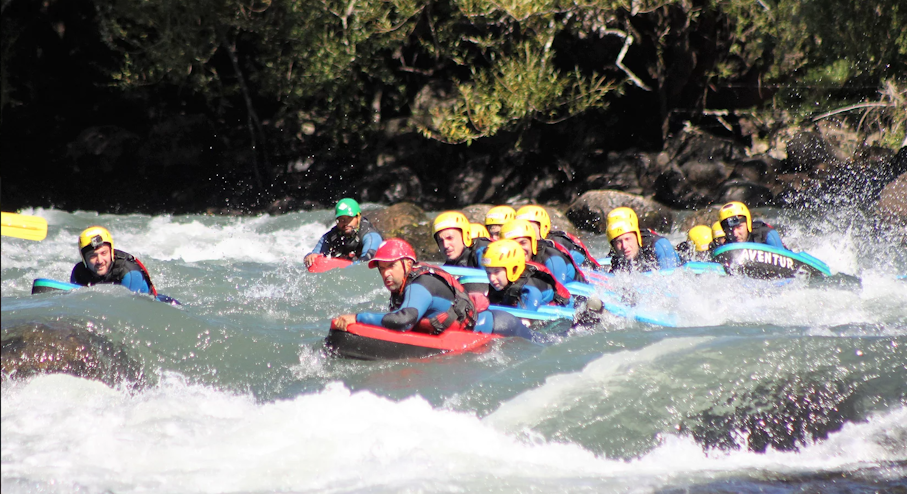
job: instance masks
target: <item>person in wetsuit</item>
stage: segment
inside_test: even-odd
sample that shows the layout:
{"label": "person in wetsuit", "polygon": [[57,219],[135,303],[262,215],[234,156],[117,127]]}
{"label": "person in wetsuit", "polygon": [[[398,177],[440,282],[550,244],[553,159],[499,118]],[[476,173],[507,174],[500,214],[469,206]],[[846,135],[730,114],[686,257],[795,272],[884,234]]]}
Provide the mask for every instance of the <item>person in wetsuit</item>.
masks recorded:
{"label": "person in wetsuit", "polygon": [[712,235],[713,239],[709,246],[710,252],[719,247],[726,243],[726,235],[721,225],[720,221],[717,221],[712,224]]}
{"label": "person in wetsuit", "polygon": [[516,219],[504,225],[501,231],[502,238],[516,241],[524,249],[526,260],[543,265],[563,284],[575,281],[585,282],[585,278],[572,257],[567,253],[557,248],[549,241],[537,239],[538,231],[532,223],[523,219]]}
{"label": "person in wetsuit", "polygon": [[786,249],[779,235],[775,229],[766,223],[758,220],[754,221],[750,212],[743,203],[734,201],[726,204],[719,210],[719,222],[726,235],[726,243],[747,242],[761,243],[782,249]]}
{"label": "person in wetsuit", "polygon": [[493,304],[535,310],[544,305],[552,304],[569,307],[573,305],[573,299],[565,287],[542,265],[526,261],[524,249],[518,242],[508,239],[501,239],[490,244],[483,254],[482,262],[488,276],[491,289],[488,295],[489,301]]}
{"label": "person in wetsuit", "polygon": [[338,316],[332,322],[332,329],[346,330],[347,326],[355,322],[384,327],[396,331],[417,331],[438,334],[451,328],[510,336],[533,338],[533,332],[514,316],[501,311],[479,310],[487,308],[487,299],[482,300],[476,295],[470,296],[454,278],[440,268],[420,265],[411,245],[402,239],[392,238],[381,244],[369,265],[370,269],[377,268],[390,295],[390,312],[363,312]]}
{"label": "person in wetsuit", "polygon": [[570,255],[577,269],[584,267],[590,269],[603,269],[589,251],[583,241],[574,235],[561,230],[552,230],[550,217],[548,213],[543,207],[535,205],[526,205],[516,211],[515,219],[523,219],[528,221],[535,227],[537,235],[536,237],[539,242],[545,242],[561,251]]}
{"label": "person in wetsuit", "polygon": [[696,225],[688,231],[688,238],[677,246],[676,250],[681,259],[684,263],[692,261],[711,261],[711,256],[709,250],[713,240],[711,227],[703,225]]}
{"label": "person in wetsuit", "polygon": [[70,283],[86,286],[101,284],[118,284],[138,293],[152,294],[156,295],[156,291],[148,273],[141,261],[123,250],[114,250],[114,243],[111,235],[107,229],[99,226],[93,226],[86,229],[80,234],[78,242],[82,261],[76,264],[71,272]]}
{"label": "person in wetsuit", "polygon": [[471,227],[469,222],[464,214],[458,211],[447,211],[438,215],[434,220],[432,226],[432,232],[439,249],[446,259],[444,265],[477,268],[481,267],[480,262],[482,252],[491,241],[487,238],[480,237],[474,238],[470,235]]}
{"label": "person in wetsuit", "polygon": [[343,198],[335,205],[335,217],[336,225],[322,236],[312,251],[304,257],[304,262],[307,267],[311,265],[318,255],[330,257],[347,259],[356,263],[371,260],[378,246],[383,240],[378,230],[361,214],[361,209],[357,201],[350,198]]}
{"label": "person in wetsuit", "polygon": [[501,227],[508,222],[516,218],[516,212],[512,207],[504,205],[492,207],[486,214],[485,219],[485,224],[489,234],[489,239],[493,241],[501,239],[500,235]]}
{"label": "person in wetsuit", "polygon": [[681,263],[680,257],[674,249],[669,240],[652,232],[640,230],[637,215],[629,208],[617,208],[624,210],[630,210],[631,214],[623,210],[618,214],[609,214],[606,233],[612,249],[611,272],[644,272],[659,269],[677,268]]}

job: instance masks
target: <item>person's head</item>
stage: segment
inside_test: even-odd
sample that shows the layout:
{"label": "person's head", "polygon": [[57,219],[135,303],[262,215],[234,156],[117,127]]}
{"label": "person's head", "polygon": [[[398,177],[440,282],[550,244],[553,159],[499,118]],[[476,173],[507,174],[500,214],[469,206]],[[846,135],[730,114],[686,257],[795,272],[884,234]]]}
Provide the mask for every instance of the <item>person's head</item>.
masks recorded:
{"label": "person's head", "polygon": [[734,201],[726,204],[719,210],[719,222],[726,235],[726,242],[744,242],[748,239],[749,234],[752,230],[752,218],[749,210],[743,203]]}
{"label": "person's head", "polygon": [[536,205],[528,205],[522,207],[516,211],[516,219],[521,220],[526,220],[532,223],[536,229],[538,234],[537,239],[542,239],[546,238],[551,228],[551,223],[549,215],[545,209]]}
{"label": "person's head", "polygon": [[497,291],[503,290],[511,283],[517,280],[525,269],[525,256],[522,247],[513,240],[502,239],[492,242],[484,251],[481,262],[487,273],[491,286]]}
{"label": "person's head", "polygon": [[492,240],[500,240],[500,232],[502,225],[516,218],[516,212],[511,206],[494,206],[486,213],[485,224]]}
{"label": "person's head", "polygon": [[726,240],[724,231],[719,220],[713,223],[712,228],[713,243],[719,246],[724,245]]}
{"label": "person's head", "polygon": [[531,222],[521,219],[516,219],[503,225],[501,231],[501,238],[512,240],[519,244],[525,253],[525,260],[528,261],[537,253],[537,241],[536,237],[537,231],[535,227]]}
{"label": "person's head", "polygon": [[469,233],[470,239],[483,238],[490,239],[490,234],[484,225],[477,223],[470,223],[470,231]]}
{"label": "person's head", "polygon": [[335,206],[335,220],[340,231],[344,236],[349,236],[358,231],[361,219],[361,208],[356,200],[349,198],[343,198]]}
{"label": "person's head", "polygon": [[80,234],[78,242],[81,257],[84,265],[95,274],[99,276],[103,276],[107,274],[113,265],[114,249],[114,245],[112,237],[108,230],[99,226],[93,226],[86,229]]}
{"label": "person's head", "polygon": [[397,238],[391,238],[380,244],[374,256],[367,264],[370,269],[377,268],[386,288],[393,293],[398,293],[404,288],[406,279],[413,265],[417,260],[416,255],[411,245],[404,240]]}
{"label": "person's head", "polygon": [[700,252],[709,251],[709,246],[713,239],[711,230],[708,226],[702,225],[696,225],[688,231],[688,238],[695,247],[695,251]]}
{"label": "person's head", "polygon": [[614,221],[622,220],[626,220],[632,223],[637,229],[639,226],[639,222],[637,214],[632,208],[626,207],[619,207],[611,210],[607,216],[606,225]]}
{"label": "person's head", "polygon": [[638,226],[628,219],[616,219],[609,222],[606,231],[607,237],[614,251],[616,256],[632,260],[638,256],[642,243],[641,234]]}
{"label": "person's head", "polygon": [[463,213],[456,211],[448,211],[440,214],[433,220],[432,230],[434,238],[442,254],[444,254],[447,260],[454,260],[459,258],[467,247],[471,246],[472,240],[470,233],[469,221]]}

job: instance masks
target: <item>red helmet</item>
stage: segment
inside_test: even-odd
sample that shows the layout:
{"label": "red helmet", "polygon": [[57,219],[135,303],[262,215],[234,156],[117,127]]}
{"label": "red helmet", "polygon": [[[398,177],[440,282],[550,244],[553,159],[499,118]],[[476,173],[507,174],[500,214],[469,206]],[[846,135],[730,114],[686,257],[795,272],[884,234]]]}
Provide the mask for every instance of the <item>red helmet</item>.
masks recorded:
{"label": "red helmet", "polygon": [[376,268],[379,261],[394,261],[407,258],[415,262],[417,261],[415,252],[411,245],[403,239],[397,238],[391,238],[381,243],[378,248],[373,258],[369,261],[368,266],[371,269]]}

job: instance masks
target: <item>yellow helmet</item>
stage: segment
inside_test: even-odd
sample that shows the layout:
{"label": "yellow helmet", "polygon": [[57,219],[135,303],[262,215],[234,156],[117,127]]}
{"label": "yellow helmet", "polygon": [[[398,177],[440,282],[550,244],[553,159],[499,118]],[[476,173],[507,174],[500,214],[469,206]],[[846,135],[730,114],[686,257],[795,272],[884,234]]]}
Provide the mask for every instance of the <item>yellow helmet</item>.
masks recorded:
{"label": "yellow helmet", "polygon": [[470,223],[470,230],[469,234],[471,239],[482,238],[491,238],[490,234],[484,225],[477,223]]}
{"label": "yellow helmet", "polygon": [[641,234],[638,225],[634,224],[630,219],[615,219],[608,222],[607,229],[606,231],[609,242],[613,241],[616,238],[626,233],[633,232],[636,234],[637,240],[640,247],[642,246]]}
{"label": "yellow helmet", "polygon": [[111,235],[107,229],[99,226],[93,226],[84,230],[80,235],[78,241],[79,250],[84,264],[88,266],[86,255],[92,252],[105,243],[109,243],[111,250],[111,257],[114,253],[114,243]]}
{"label": "yellow helmet", "polygon": [[516,218],[516,211],[510,206],[502,205],[504,206],[496,206],[492,208],[486,213],[485,220],[485,226],[494,225],[502,225]]}
{"label": "yellow helmet", "polygon": [[463,238],[463,242],[466,247],[472,246],[472,238],[470,235],[470,225],[469,221],[464,214],[458,211],[448,211],[440,214],[434,219],[433,223],[432,232],[433,236],[439,232],[446,229],[455,228],[460,230]]}
{"label": "yellow helmet", "polygon": [[721,225],[720,221],[715,221],[711,227],[713,239],[716,239],[721,237],[725,237],[725,233]]}
{"label": "yellow helmet", "polygon": [[539,223],[539,234],[542,239],[546,238],[551,229],[551,223],[549,215],[545,209],[536,205],[528,205],[522,207],[516,211],[515,219],[533,221]]}
{"label": "yellow helmet", "polygon": [[501,239],[514,239],[524,237],[529,238],[531,243],[531,251],[532,255],[537,254],[537,243],[535,227],[527,220],[523,219],[516,219],[502,225],[500,236]]}
{"label": "yellow helmet", "polygon": [[689,230],[688,235],[689,240],[694,244],[696,251],[701,252],[709,250],[709,244],[713,241],[712,231],[708,226],[702,225],[697,225]]}
{"label": "yellow helmet", "polygon": [[[734,201],[726,204],[719,210],[719,221],[722,225],[720,226],[724,227],[727,219],[732,217],[743,216],[746,218],[748,232],[752,232],[752,217],[749,210],[743,203]],[[727,225],[732,228],[735,224]]]}
{"label": "yellow helmet", "polygon": [[507,275],[507,279],[511,282],[516,281],[525,269],[525,254],[522,248],[516,241],[507,239],[502,239],[491,243],[485,250],[482,256],[481,262],[483,267],[497,267],[504,268]]}
{"label": "yellow helmet", "polygon": [[632,208],[626,207],[619,207],[610,211],[607,216],[607,223],[611,223],[612,221],[623,220],[627,220],[634,224],[638,229],[639,222],[637,214]]}

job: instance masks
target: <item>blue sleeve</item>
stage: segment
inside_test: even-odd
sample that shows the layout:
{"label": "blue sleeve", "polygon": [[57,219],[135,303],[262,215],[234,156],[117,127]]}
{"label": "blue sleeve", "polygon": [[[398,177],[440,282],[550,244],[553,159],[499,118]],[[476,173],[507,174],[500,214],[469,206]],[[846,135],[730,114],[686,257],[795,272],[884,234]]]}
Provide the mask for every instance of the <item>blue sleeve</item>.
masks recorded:
{"label": "blue sleeve", "polygon": [[135,292],[147,294],[150,293],[150,288],[145,280],[141,271],[135,270],[127,273],[123,278],[120,284]]}
{"label": "blue sleeve", "polygon": [[[556,279],[562,283],[566,283],[574,281],[573,277],[568,272],[568,267],[564,260],[558,256],[551,256],[546,260],[545,265],[556,278]],[[572,268],[572,264],[569,268]]]}
{"label": "blue sleeve", "polygon": [[771,246],[778,248],[787,250],[782,241],[779,234],[773,228],[767,234],[765,243]]}
{"label": "blue sleeve", "polygon": [[656,258],[660,269],[665,269],[675,268],[681,265],[681,259],[669,241],[665,238],[661,238],[655,242],[654,246]]}
{"label": "blue sleeve", "polygon": [[367,234],[363,239],[362,254],[356,261],[356,263],[367,261],[371,259],[375,254],[378,247],[383,241],[379,233],[372,231]]}
{"label": "blue sleeve", "polygon": [[585,255],[584,254],[580,252],[575,250],[570,250],[570,254],[574,261],[577,266],[582,266],[586,261],[587,260]]}
{"label": "blue sleeve", "polygon": [[325,254],[322,250],[328,233],[325,233],[319,240],[314,248],[310,253],[311,254]]}
{"label": "blue sleeve", "polygon": [[411,329],[425,314],[430,306],[432,301],[431,293],[423,286],[413,282],[405,288],[404,301],[398,310],[386,313],[378,313],[364,312],[356,314],[356,321],[360,323],[386,327],[393,329],[404,331]]}
{"label": "blue sleeve", "polygon": [[475,262],[476,260],[476,265],[480,267],[483,266],[482,261],[482,257],[487,247],[487,245],[477,248],[475,253],[476,257]]}
{"label": "blue sleeve", "polygon": [[[527,285],[521,289],[521,308],[537,311],[539,307],[547,302],[543,293],[537,288],[533,286]],[[549,302],[554,296],[549,296]]]}

